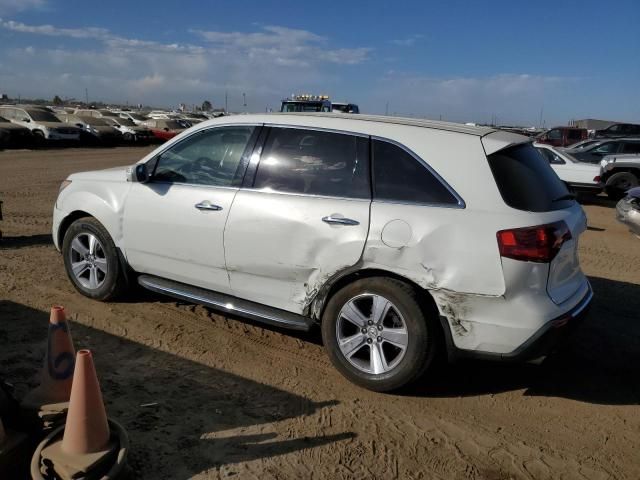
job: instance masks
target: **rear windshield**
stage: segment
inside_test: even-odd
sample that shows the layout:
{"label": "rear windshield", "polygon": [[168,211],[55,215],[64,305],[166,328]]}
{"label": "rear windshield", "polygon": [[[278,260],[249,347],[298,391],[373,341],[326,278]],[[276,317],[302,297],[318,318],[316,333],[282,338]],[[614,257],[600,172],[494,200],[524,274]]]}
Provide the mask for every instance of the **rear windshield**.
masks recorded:
{"label": "rear windshield", "polygon": [[524,144],[502,150],[488,156],[488,161],[497,185],[503,199],[507,205],[515,209],[536,212],[543,212],[562,209],[570,207],[574,201],[571,197],[566,187],[539,152],[530,144]]}

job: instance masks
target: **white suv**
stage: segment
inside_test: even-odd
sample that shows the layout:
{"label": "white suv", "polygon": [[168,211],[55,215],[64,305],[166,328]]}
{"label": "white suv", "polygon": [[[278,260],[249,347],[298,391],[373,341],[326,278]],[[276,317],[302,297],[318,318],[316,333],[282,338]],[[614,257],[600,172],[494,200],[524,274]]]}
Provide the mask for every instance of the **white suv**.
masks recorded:
{"label": "white suv", "polygon": [[268,114],[225,117],[196,125],[150,153],[133,167],[74,174],[63,183],[54,209],[53,238],[63,255],[68,276],[81,294],[104,301],[116,297],[132,280],[151,290],[279,326],[307,330],[320,323],[326,348],[334,365],[353,382],[377,391],[393,390],[418,378],[438,355],[528,360],[543,357],[562,331],[585,313],[593,292],[579,265],[577,253],[578,236],[586,229],[586,215],[526,137],[487,128],[397,118],[332,114]]}

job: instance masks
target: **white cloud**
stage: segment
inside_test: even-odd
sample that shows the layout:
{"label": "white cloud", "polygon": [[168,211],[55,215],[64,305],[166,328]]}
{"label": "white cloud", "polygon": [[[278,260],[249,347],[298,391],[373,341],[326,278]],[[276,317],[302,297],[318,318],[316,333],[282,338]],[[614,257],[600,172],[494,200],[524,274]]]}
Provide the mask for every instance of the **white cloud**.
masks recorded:
{"label": "white cloud", "polygon": [[58,36],[76,38],[89,38],[104,39],[109,37],[109,33],[106,29],[90,27],[73,29],[71,28],[57,28],[51,25],[42,25],[34,26],[10,20],[6,21],[0,19],[0,27],[11,31],[23,33],[52,36]]}
{"label": "white cloud", "polygon": [[326,46],[328,42],[327,38],[305,30],[294,29],[278,26],[264,26],[261,32],[228,32],[193,30],[191,32],[208,42],[216,48],[224,48],[237,54],[247,55],[251,58],[261,57],[270,59],[280,65],[307,65],[311,63],[326,62],[352,65],[365,61],[372,49],[367,48],[351,48],[331,49]]}
{"label": "white cloud", "polygon": [[32,9],[36,9],[43,8],[46,4],[46,0],[0,0],[0,15],[5,15]]}
{"label": "white cloud", "polygon": [[376,86],[373,96],[380,106],[390,102],[390,112],[407,115],[418,115],[436,119],[443,115],[445,120],[487,122],[495,115],[501,123],[536,122],[541,107],[546,99],[568,90],[579,79],[527,74],[500,74],[483,77],[461,77],[443,78],[390,72]]}
{"label": "white cloud", "polygon": [[420,40],[424,37],[422,34],[413,34],[407,36],[403,38],[391,40],[391,43],[398,46],[409,47],[413,46]]}
{"label": "white cloud", "polygon": [[[138,102],[170,105],[180,101],[199,102],[204,98],[220,101],[225,91],[229,90],[231,108],[238,109],[242,93],[247,93],[249,101],[260,111],[266,106],[277,107],[281,97],[293,91],[326,91],[338,81],[335,69],[339,65],[355,65],[368,60],[369,48],[330,48],[328,39],[309,31],[276,26],[267,26],[253,32],[231,32],[193,31],[201,45],[159,42],[118,36],[106,29],[92,27],[62,28],[52,25],[30,25],[0,18],[0,28],[21,34],[57,37],[62,40],[54,47],[16,47],[0,49],[0,62],[8,58],[13,69],[0,71],[0,84],[15,94],[51,97],[56,94],[81,98],[85,87],[105,100]],[[73,39],[88,39],[88,42],[73,42]],[[72,39],[70,44],[62,38]]]}

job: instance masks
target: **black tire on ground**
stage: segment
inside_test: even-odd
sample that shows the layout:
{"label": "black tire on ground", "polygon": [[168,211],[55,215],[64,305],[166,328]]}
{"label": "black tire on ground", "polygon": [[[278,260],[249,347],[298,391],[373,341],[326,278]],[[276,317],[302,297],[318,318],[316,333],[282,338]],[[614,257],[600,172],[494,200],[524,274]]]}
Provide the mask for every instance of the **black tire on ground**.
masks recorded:
{"label": "black tire on ground", "polygon": [[135,139],[135,138],[132,134],[127,132],[123,134],[123,138],[124,142],[128,143],[132,143]]}
{"label": "black tire on ground", "polygon": [[[66,232],[62,244],[62,251],[66,272],[71,282],[80,293],[90,298],[102,301],[110,301],[122,295],[128,287],[126,276],[119,258],[117,249],[110,235],[101,223],[92,217],[84,217],[73,222]],[[79,236],[88,234],[95,236],[102,247],[100,253],[106,260],[106,266],[107,272],[101,280],[101,284],[95,289],[82,284],[72,271],[72,259],[71,246],[73,241]]]}
{"label": "black tire on ground", "polygon": [[[396,390],[417,380],[433,362],[438,348],[437,321],[434,314],[422,308],[416,291],[409,285],[398,280],[384,277],[371,277],[358,280],[342,288],[331,297],[325,309],[322,319],[322,335],[325,348],[332,363],[344,376],[354,383],[370,390],[381,392]],[[380,296],[391,302],[403,319],[407,333],[407,345],[404,355],[395,366],[383,373],[369,373],[361,370],[352,364],[342,352],[338,343],[338,326],[339,316],[344,306],[357,296],[371,294]],[[371,355],[370,348],[363,344],[364,356]],[[377,340],[373,339],[371,345],[375,346]],[[365,327],[359,330],[364,333]]]}
{"label": "black tire on ground", "polygon": [[613,199],[618,200],[624,197],[625,192],[630,189],[639,185],[639,179],[633,172],[616,172],[607,180],[605,190],[608,196]]}
{"label": "black tire on ground", "polygon": [[45,144],[46,140],[45,136],[43,132],[39,130],[34,130],[33,133],[34,142],[36,146],[41,146]]}

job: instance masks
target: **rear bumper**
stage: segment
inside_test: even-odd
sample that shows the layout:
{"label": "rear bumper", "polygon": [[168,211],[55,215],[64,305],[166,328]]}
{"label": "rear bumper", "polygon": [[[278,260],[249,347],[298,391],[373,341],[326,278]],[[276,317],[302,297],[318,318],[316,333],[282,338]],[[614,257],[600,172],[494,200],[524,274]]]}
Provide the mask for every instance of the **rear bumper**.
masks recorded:
{"label": "rear bumper", "polygon": [[[497,353],[459,349],[447,338],[448,355],[450,359],[466,358],[518,362],[534,360],[545,356],[552,352],[562,341],[573,330],[580,324],[587,315],[593,296],[592,288],[588,284],[588,290],[579,302],[569,311],[547,322],[526,341],[510,353]],[[440,317],[444,327],[448,325],[446,318]],[[447,337],[446,333],[449,329],[445,328],[445,337]]]}

